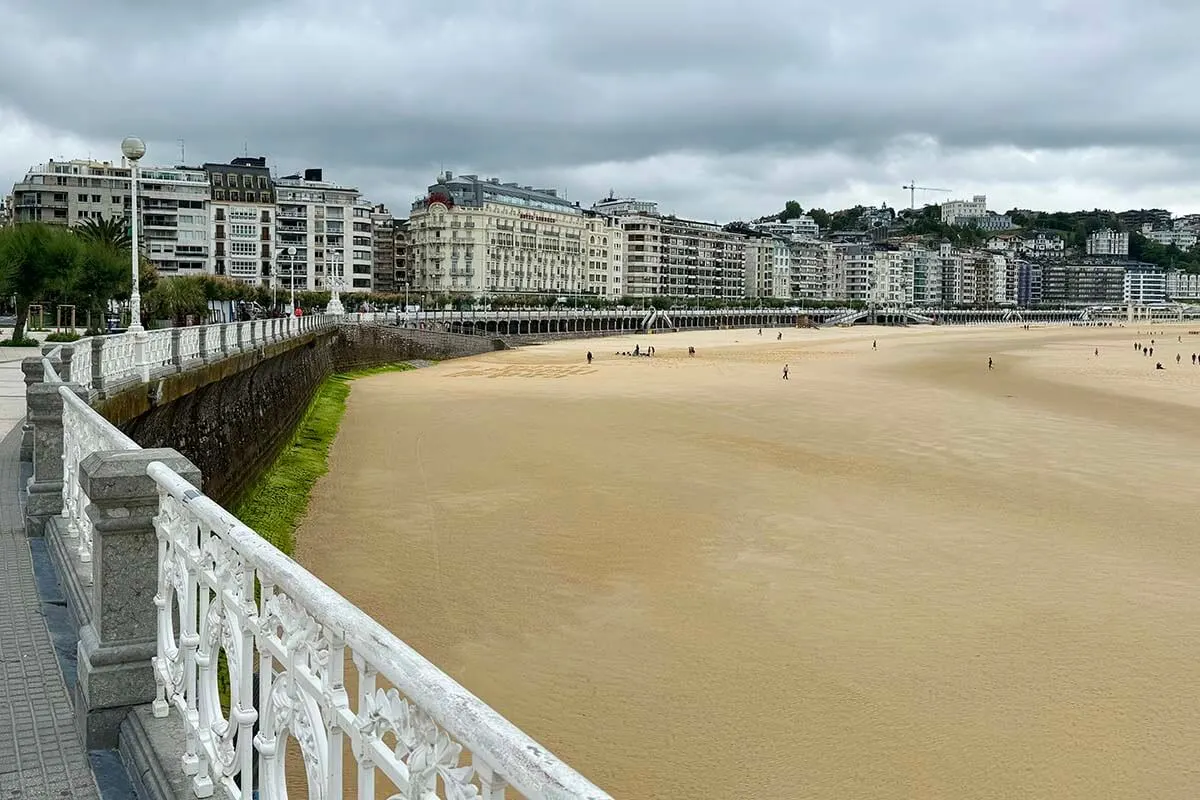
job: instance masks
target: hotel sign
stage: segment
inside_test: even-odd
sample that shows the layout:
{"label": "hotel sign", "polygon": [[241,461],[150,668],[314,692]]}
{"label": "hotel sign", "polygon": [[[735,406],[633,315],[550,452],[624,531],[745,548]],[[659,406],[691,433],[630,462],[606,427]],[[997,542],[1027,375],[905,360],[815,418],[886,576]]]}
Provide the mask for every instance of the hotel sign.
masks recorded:
{"label": "hotel sign", "polygon": [[545,216],[541,216],[528,212],[520,212],[519,217],[524,220],[530,220],[538,222],[548,223],[552,224],[557,222],[556,218]]}

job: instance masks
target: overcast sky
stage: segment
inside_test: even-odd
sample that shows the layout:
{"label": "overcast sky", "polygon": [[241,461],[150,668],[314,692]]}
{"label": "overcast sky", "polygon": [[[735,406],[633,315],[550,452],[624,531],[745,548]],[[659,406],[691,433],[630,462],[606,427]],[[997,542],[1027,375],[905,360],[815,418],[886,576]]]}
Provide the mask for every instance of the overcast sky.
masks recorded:
{"label": "overcast sky", "polygon": [[831,209],[862,203],[908,206],[904,182],[951,189],[953,194],[918,193],[918,203],[987,193],[990,208],[1166,207],[1179,214],[1200,211],[1200,116],[1199,3],[1194,0],[855,0],[847,2],[788,0],[457,0],[451,3],[308,0],[0,0],[0,184],[8,188],[32,164],[59,157],[119,158],[120,138],[135,133],[148,141],[147,164],[178,164],[182,138],[188,164],[265,154],[282,175],[313,165],[406,217],[410,203],[443,169],[559,188],[586,206],[608,193],[658,201],[662,210],[700,219],[727,221],[777,211],[787,199]]}

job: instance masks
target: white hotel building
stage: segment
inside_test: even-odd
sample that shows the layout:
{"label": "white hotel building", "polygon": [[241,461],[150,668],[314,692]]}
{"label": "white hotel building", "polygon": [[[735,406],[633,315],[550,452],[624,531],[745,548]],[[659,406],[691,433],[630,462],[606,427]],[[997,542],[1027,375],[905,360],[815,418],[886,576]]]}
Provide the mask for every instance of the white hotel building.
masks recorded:
{"label": "white hotel building", "polygon": [[473,294],[519,294],[569,296],[593,293],[607,297],[624,293],[621,229],[616,221],[561,198],[556,190],[540,188],[445,172],[412,207],[409,222],[409,254],[414,290],[426,292]]}

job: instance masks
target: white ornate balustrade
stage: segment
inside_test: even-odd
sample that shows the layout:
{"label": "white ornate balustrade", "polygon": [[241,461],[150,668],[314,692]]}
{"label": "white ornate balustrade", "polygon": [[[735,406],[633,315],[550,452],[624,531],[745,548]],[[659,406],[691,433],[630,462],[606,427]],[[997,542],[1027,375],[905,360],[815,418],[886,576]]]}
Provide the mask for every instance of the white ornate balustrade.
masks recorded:
{"label": "white ornate balustrade", "polygon": [[191,365],[253,350],[268,344],[334,327],[341,321],[338,317],[323,314],[304,317],[291,317],[152,330],[141,333],[126,333],[84,338],[70,344],[61,352],[68,353],[63,366],[71,381],[89,390],[117,387],[149,377],[186,369]]}
{"label": "white ornate balustrade", "polygon": [[[154,714],[179,713],[187,726],[187,747],[182,759],[200,797],[219,788],[233,798],[248,797],[246,776],[252,775],[262,798],[285,797],[285,744],[290,735],[298,741],[310,798],[342,797],[346,769],[353,770],[359,798],[375,798],[378,776],[394,785],[396,800],[503,800],[506,786],[526,797],[601,800],[608,797],[356,607],[162,464],[152,463],[147,470],[162,491],[156,526],[159,544],[158,651],[154,664],[159,689]],[[228,666],[230,699],[223,705],[218,688],[219,652]],[[350,696],[343,677],[348,654],[357,675],[357,692]],[[349,741],[352,763],[346,764],[344,741]],[[392,688],[376,686],[380,678]]]}

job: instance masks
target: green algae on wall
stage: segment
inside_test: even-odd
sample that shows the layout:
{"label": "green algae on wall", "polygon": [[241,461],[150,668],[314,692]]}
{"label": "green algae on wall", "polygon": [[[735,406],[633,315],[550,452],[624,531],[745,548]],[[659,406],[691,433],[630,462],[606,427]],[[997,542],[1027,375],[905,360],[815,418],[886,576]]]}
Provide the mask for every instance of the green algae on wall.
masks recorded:
{"label": "green algae on wall", "polygon": [[294,533],[306,513],[314,482],[328,470],[327,456],[343,415],[353,379],[380,373],[413,369],[411,364],[399,363],[336,374],[324,380],[296,429],[292,442],[282,451],[259,481],[243,496],[234,509],[235,516],[284,553],[291,555],[294,548]]}

